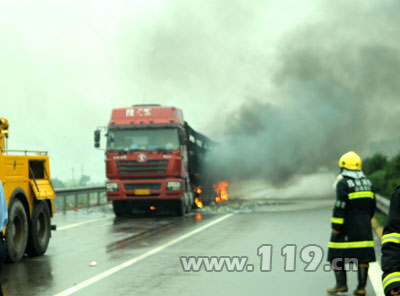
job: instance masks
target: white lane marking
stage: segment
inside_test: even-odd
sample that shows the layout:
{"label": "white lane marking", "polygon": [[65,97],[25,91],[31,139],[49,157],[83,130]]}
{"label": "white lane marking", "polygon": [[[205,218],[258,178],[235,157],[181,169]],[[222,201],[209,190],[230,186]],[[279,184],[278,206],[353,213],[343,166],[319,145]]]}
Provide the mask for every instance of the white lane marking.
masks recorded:
{"label": "white lane marking", "polygon": [[369,269],[368,274],[374,290],[376,296],[385,296],[384,293],[382,285],[382,272],[381,267],[378,262],[371,262],[369,265]]}
{"label": "white lane marking", "polygon": [[60,227],[59,228],[58,226],[56,231],[60,231],[76,227],[90,223],[98,221],[103,220],[103,218],[99,218],[95,219],[89,220],[82,222],[73,224]]}
{"label": "white lane marking", "polygon": [[125,262],[88,279],[78,284],[55,295],[56,296],[65,296],[70,295],[79,291],[86,287],[91,285],[124,269],[146,258],[156,254],[171,246],[176,244],[204,230],[216,224],[221,222],[230,217],[234,215],[234,213],[230,213],[209,223],[190,232],[166,243],[143,254],[133,258]]}

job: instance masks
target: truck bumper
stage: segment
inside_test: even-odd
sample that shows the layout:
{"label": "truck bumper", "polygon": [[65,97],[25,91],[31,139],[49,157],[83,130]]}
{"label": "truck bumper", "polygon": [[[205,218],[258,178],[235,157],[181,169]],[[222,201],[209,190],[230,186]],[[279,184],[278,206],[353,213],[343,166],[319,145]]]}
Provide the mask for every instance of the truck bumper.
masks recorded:
{"label": "truck bumper", "polygon": [[[110,180],[107,182],[117,183],[119,190],[115,192],[107,191],[107,200],[121,200],[150,201],[157,201],[180,200],[184,195],[184,185],[182,179],[170,178],[172,179],[152,180]],[[181,182],[181,190],[167,190],[167,183],[171,181],[177,181]]]}

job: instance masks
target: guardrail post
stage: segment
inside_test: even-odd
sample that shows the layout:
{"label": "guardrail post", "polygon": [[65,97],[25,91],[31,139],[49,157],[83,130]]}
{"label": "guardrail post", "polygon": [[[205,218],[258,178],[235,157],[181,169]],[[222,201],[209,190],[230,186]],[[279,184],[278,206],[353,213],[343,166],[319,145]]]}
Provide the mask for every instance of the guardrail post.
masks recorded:
{"label": "guardrail post", "polygon": [[63,195],[63,213],[66,213],[67,205],[67,195]]}
{"label": "guardrail post", "polygon": [[90,193],[87,193],[87,208],[90,208]]}
{"label": "guardrail post", "polygon": [[75,196],[75,208],[78,208],[78,193],[76,193]]}
{"label": "guardrail post", "polygon": [[100,205],[101,192],[97,192],[97,205]]}

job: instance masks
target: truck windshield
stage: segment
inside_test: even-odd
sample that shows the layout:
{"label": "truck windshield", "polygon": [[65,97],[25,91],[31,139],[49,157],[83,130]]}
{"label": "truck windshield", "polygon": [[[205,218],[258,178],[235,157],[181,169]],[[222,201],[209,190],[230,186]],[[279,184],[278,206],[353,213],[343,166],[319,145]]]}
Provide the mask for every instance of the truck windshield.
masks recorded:
{"label": "truck windshield", "polygon": [[108,131],[107,144],[107,150],[124,151],[169,151],[178,150],[180,145],[178,129],[174,128],[168,128],[160,129],[153,128],[149,129],[124,129],[120,130],[116,129],[111,129]]}

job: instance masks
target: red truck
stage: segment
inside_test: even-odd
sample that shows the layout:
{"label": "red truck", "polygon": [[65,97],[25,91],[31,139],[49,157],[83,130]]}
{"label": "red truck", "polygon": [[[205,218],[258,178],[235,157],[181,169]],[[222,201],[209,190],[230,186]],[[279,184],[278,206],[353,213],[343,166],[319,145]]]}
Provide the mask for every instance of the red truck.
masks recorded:
{"label": "red truck", "polygon": [[[143,209],[152,210],[160,208],[168,208],[173,210],[178,216],[182,216],[194,207],[194,197],[193,190],[201,186],[203,191],[212,188],[212,183],[204,177],[203,173],[207,152],[213,144],[207,137],[195,131],[184,121],[182,110],[178,108],[158,105],[135,105],[131,107],[114,109],[107,127],[107,140],[106,151],[107,199],[112,201],[115,216],[123,216],[131,214],[134,209]],[[100,148],[100,129],[96,129],[95,134],[95,147]]]}

